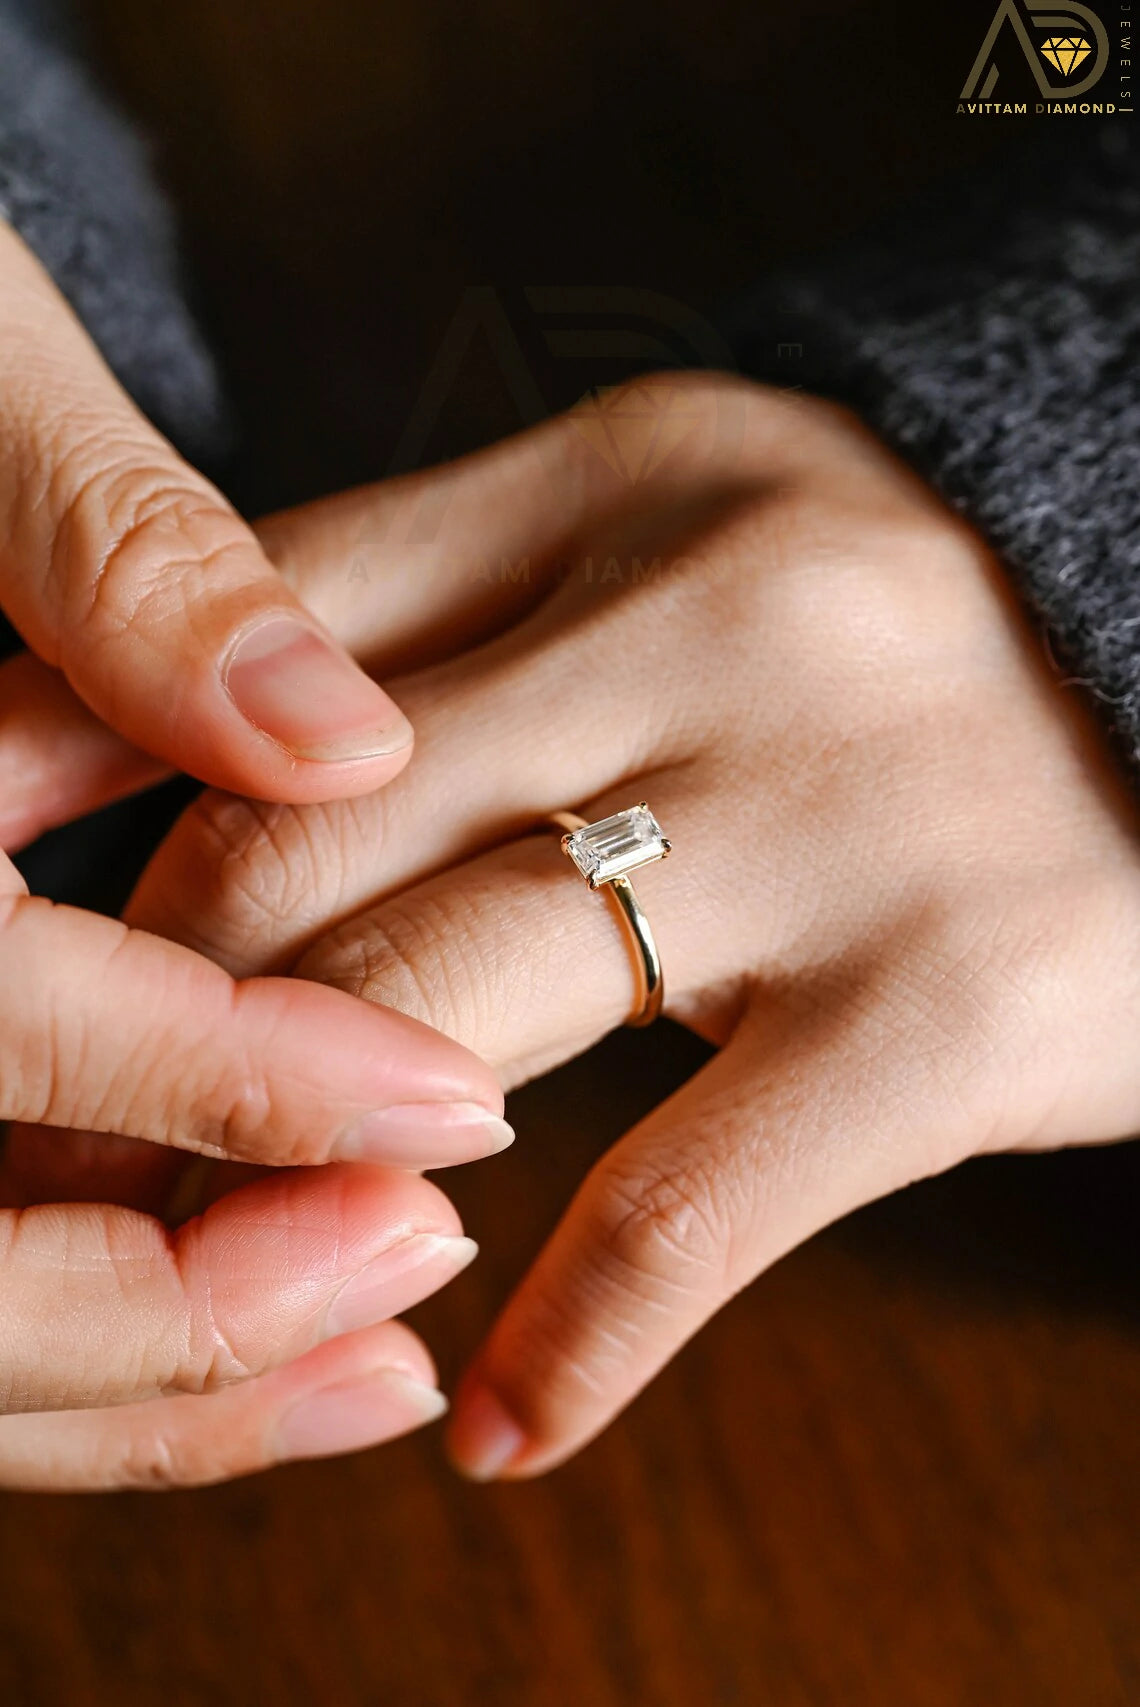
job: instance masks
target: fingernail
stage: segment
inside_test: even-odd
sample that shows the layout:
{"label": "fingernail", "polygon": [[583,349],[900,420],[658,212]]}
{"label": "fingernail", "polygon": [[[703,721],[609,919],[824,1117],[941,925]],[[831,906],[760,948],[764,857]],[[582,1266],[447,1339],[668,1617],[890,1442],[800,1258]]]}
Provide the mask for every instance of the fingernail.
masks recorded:
{"label": "fingernail", "polygon": [[479,1251],[475,1241],[461,1236],[422,1234],[404,1240],[376,1258],[345,1283],[331,1301],[325,1317],[325,1338],[330,1338],[390,1319],[440,1288],[472,1262]]}
{"label": "fingernail", "polygon": [[369,1113],[340,1141],[337,1151],[339,1158],[419,1167],[450,1164],[482,1158],[499,1153],[513,1142],[515,1135],[511,1125],[474,1102],[425,1102],[396,1105]]}
{"label": "fingernail", "polygon": [[440,1391],[397,1369],[382,1369],[356,1381],[336,1384],[303,1397],[280,1418],[277,1427],[277,1455],[280,1460],[319,1457],[359,1450],[436,1420],[446,1412],[449,1403]]}
{"label": "fingernail", "polygon": [[248,721],[299,758],[326,761],[359,759],[394,752],[411,742],[411,727],[389,696],[358,667],[341,647],[318,631],[289,616],[275,616],[243,635],[230,658],[223,679],[236,708]]}
{"label": "fingernail", "polygon": [[448,1454],[456,1469],[471,1480],[481,1482],[493,1480],[511,1466],[526,1445],[526,1436],[497,1398],[485,1388],[479,1387],[465,1395],[452,1427],[448,1445]]}

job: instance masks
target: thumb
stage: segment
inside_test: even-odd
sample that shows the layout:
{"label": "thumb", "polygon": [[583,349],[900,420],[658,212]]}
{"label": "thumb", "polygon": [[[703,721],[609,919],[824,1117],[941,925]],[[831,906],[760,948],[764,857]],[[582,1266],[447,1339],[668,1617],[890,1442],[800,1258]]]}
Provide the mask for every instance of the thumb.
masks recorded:
{"label": "thumb", "polygon": [[0,226],[0,603],[31,648],[63,673],[81,699],[129,742],[214,785],[265,798],[303,803],[373,790],[401,769],[410,752],[411,729],[395,705],[291,594],[250,531],[213,486],[181,460],[123,394],[46,275],[13,232]]}

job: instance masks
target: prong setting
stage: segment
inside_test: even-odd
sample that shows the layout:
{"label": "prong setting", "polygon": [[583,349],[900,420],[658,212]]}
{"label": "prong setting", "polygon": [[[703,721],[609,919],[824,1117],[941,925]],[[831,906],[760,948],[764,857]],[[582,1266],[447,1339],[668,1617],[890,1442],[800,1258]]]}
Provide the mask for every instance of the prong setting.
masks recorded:
{"label": "prong setting", "polygon": [[664,836],[660,826],[645,802],[583,827],[563,837],[561,846],[592,889],[614,881],[643,866],[665,858],[671,850],[671,844]]}

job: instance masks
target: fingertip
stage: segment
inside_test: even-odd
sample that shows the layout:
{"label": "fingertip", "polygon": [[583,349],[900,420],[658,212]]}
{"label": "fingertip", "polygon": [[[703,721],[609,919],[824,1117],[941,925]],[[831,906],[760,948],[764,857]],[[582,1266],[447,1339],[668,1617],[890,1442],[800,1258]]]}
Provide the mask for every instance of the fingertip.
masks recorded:
{"label": "fingertip", "polygon": [[445,1441],[448,1459],[457,1472],[469,1480],[482,1483],[526,1473],[524,1464],[528,1442],[526,1433],[496,1394],[477,1377],[469,1377],[461,1387]]}
{"label": "fingertip", "polygon": [[439,1387],[439,1370],[430,1349],[418,1334],[403,1321],[394,1320],[352,1336],[344,1336],[338,1341],[327,1342],[328,1346],[345,1348],[352,1348],[354,1339],[359,1342],[361,1367],[385,1367],[401,1371],[423,1384],[432,1387]]}
{"label": "fingertip", "polygon": [[386,1367],[352,1381],[340,1382],[300,1397],[277,1421],[274,1457],[281,1461],[329,1457],[364,1450],[413,1431],[439,1419],[448,1409],[445,1395],[401,1370]]}
{"label": "fingertip", "polygon": [[508,1123],[477,1103],[440,1101],[397,1104],[372,1111],[340,1137],[338,1153],[342,1159],[373,1160],[390,1166],[443,1168],[484,1159],[500,1153],[512,1144],[516,1135]]}
{"label": "fingertip", "polygon": [[244,980],[235,986],[235,1008],[247,1046],[259,1050],[274,1103],[280,1095],[283,1114],[270,1128],[255,1102],[246,1124],[231,1117],[227,1141],[233,1158],[283,1163],[367,1162],[390,1166],[434,1167],[485,1157],[503,1148],[513,1134],[501,1117],[503,1093],[491,1069],[460,1043],[405,1015],[304,979],[272,977]]}

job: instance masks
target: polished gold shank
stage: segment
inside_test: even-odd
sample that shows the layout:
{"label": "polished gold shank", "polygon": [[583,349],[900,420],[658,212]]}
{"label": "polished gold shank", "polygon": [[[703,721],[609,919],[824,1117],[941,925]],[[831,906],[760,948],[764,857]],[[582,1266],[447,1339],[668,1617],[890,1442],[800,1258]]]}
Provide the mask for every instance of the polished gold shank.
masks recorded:
{"label": "polished gold shank", "polygon": [[[634,1001],[626,1021],[629,1026],[645,1027],[659,1017],[663,1005],[664,981],[660,957],[650,924],[628,877],[619,876],[600,883],[587,880],[590,888],[603,892],[616,917],[629,950],[635,988]],[[562,811],[550,815],[549,824],[564,832],[561,845],[565,854],[571,834],[589,825],[588,820],[573,812]],[[671,844],[665,843],[666,853],[671,851]]]}

